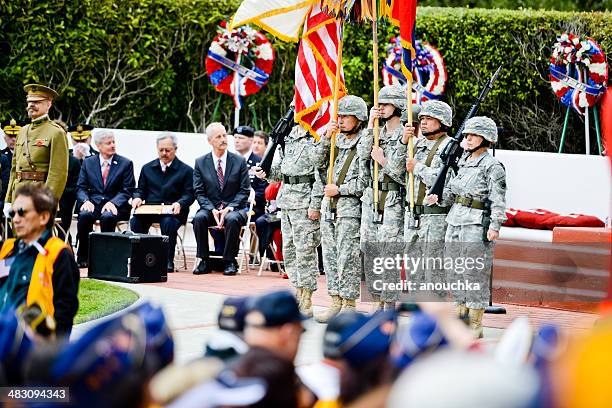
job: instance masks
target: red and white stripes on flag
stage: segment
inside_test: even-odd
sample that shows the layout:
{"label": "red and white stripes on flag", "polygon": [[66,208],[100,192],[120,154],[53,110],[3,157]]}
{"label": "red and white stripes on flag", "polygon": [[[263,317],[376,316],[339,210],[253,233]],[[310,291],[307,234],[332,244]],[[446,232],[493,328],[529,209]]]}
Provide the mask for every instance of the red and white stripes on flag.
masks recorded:
{"label": "red and white stripes on flag", "polygon": [[[296,62],[295,77],[295,120],[313,135],[317,139],[325,132],[333,114],[333,94],[341,31],[340,23],[335,19],[322,12],[318,2],[313,7],[306,20]],[[346,94],[343,73],[341,68],[339,88],[339,99]]]}

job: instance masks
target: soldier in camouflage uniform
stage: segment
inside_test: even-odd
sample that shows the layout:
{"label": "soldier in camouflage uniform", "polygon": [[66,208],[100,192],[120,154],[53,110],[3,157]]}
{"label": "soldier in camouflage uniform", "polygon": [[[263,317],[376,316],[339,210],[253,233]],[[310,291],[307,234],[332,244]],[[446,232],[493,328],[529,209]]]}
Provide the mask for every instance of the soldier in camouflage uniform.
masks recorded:
{"label": "soldier in camouflage uniform", "polygon": [[27,111],[33,122],[21,128],[17,137],[12,162],[11,172],[5,200],[5,206],[13,201],[15,191],[21,185],[31,183],[43,183],[52,190],[57,200],[61,197],[65,187],[68,171],[68,146],[66,134],[59,125],[50,120],[48,113],[53,101],[58,95],[56,91],[45,86],[34,84],[24,86],[27,96]]}
{"label": "soldier in camouflage uniform", "polygon": [[[459,162],[459,170],[456,176],[452,178],[444,190],[445,200],[451,199],[454,204],[446,218],[448,225],[445,238],[447,242],[467,243],[474,242],[486,243],[497,240],[502,223],[506,220],[505,212],[506,176],[504,166],[488,152],[488,148],[498,141],[497,127],[494,121],[487,117],[472,117],[466,123],[463,131],[466,141],[466,152]],[[468,320],[470,327],[478,337],[482,337],[482,317],[488,302],[488,297],[483,294],[478,301],[467,301],[461,298],[456,299],[458,307],[457,312],[460,317]],[[490,275],[492,266],[492,253],[493,245],[485,245],[485,272]],[[433,195],[428,197],[428,202],[433,203],[439,198]]]}
{"label": "soldier in camouflage uniform", "polygon": [[319,222],[322,194],[322,186],[320,181],[315,178],[316,167],[321,161],[318,155],[314,139],[303,127],[296,125],[285,139],[285,148],[275,158],[270,171],[271,175],[267,175],[258,167],[254,167],[255,175],[261,178],[265,177],[271,180],[281,180],[283,183],[277,198],[278,206],[281,210],[281,229],[283,241],[283,249],[284,263],[289,279],[296,289],[301,311],[308,316],[312,318],[312,294],[317,288],[317,278],[319,274],[317,252],[320,241],[320,226]]}
{"label": "soldier in camouflage uniform", "polygon": [[340,130],[336,137],[336,148],[334,154],[333,183],[325,185],[322,206],[321,234],[323,257],[326,274],[328,294],[332,297],[332,306],[316,318],[318,322],[324,323],[341,311],[355,310],[360,286],[361,270],[359,245],[360,241],[361,196],[362,191],[359,187],[359,164],[356,155],[358,142],[362,136],[367,137],[367,130],[364,125],[368,117],[367,105],[363,99],[349,94],[339,101],[338,112],[338,124],[331,122],[325,136],[318,145],[320,150],[319,157],[329,157],[331,136]]}
{"label": "soldier in camouflage uniform", "polygon": [[[403,230],[403,209],[402,196],[400,187],[406,172],[404,166],[388,167],[388,159],[399,143],[402,136],[401,113],[405,107],[407,98],[404,88],[398,85],[382,87],[378,95],[380,107],[378,111],[372,107],[368,129],[368,134],[361,137],[358,147],[360,187],[363,188],[362,203],[361,228],[360,232],[362,249],[367,243],[380,242],[401,242]],[[376,303],[375,307],[382,307],[385,301],[387,307],[394,307],[395,302],[398,298],[398,293],[394,291],[383,291],[374,289],[373,283],[382,278],[371,271],[366,270],[366,284]],[[378,206],[374,209],[373,189],[374,161],[379,162],[378,187]],[[375,117],[379,118],[384,125],[380,130],[379,141],[379,147],[373,146],[373,126]],[[399,270],[398,273],[393,272],[388,276],[383,275],[382,280],[386,282],[399,282]]]}

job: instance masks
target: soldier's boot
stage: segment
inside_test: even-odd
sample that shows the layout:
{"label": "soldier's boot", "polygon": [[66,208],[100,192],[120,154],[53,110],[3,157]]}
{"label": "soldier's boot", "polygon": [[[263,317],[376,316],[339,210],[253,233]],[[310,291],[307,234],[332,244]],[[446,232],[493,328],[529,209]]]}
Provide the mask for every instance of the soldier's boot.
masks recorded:
{"label": "soldier's boot", "polygon": [[473,331],[477,338],[483,338],[483,331],[482,320],[485,309],[477,309],[469,308],[469,328]]}
{"label": "soldier's boot", "polygon": [[300,305],[300,312],[309,318],[313,317],[312,302],[312,298],[313,292],[312,290],[307,288],[303,288],[302,293],[302,301]]}
{"label": "soldier's boot", "polygon": [[342,307],[342,298],[338,295],[332,295],[332,304],[326,311],[319,314],[315,317],[316,321],[320,323],[326,323],[333,317],[341,311]]}
{"label": "soldier's boot", "polygon": [[384,305],[383,309],[386,311],[395,310],[396,308],[396,302],[394,301],[387,301],[383,303],[385,304]]}
{"label": "soldier's boot", "polygon": [[342,298],[342,307],[341,312],[357,311],[356,310],[356,300],[354,299],[348,299]]}
{"label": "soldier's boot", "polygon": [[456,314],[458,318],[462,321],[468,326],[469,326],[469,319],[470,321],[469,314],[469,309],[464,305],[457,305],[456,310]]}
{"label": "soldier's boot", "polygon": [[371,312],[374,313],[376,312],[384,309],[384,302],[380,300],[380,296],[373,295],[373,299],[372,308]]}
{"label": "soldier's boot", "polygon": [[297,287],[296,290],[296,295],[295,293],[296,301],[297,301],[300,308],[300,310],[302,306],[303,288],[299,287]]}

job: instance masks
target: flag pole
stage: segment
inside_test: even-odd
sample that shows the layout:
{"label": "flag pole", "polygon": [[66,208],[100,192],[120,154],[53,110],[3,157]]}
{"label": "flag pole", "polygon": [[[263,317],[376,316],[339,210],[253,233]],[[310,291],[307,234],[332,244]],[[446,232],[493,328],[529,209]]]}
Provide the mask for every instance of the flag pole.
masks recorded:
{"label": "flag pole", "polygon": [[[337,124],[338,118],[338,104],[340,88],[340,79],[342,63],[343,34],[343,23],[340,19],[339,30],[339,35],[338,54],[333,93],[334,91],[334,102],[333,119]],[[335,157],[334,158],[334,153],[336,142],[336,131],[331,136],[330,143],[331,141],[330,152],[330,159],[328,171],[327,184],[333,184],[333,173]]]}
{"label": "flag pole", "polygon": [[[413,79],[411,74],[407,79],[407,117],[408,121],[412,126],[412,89]],[[414,175],[412,170],[408,174],[409,191],[410,209],[411,214],[414,214]],[[410,159],[414,158],[414,136],[409,139],[408,144],[408,155]]]}
{"label": "flag pole", "polygon": [[[373,53],[373,87],[374,93],[373,97],[374,107],[378,113],[379,104],[378,100],[379,84],[379,64],[378,47],[377,24],[378,17],[377,2],[378,1],[374,0],[372,10],[372,25],[373,47],[372,49]],[[378,190],[379,169],[378,162],[374,160],[373,189],[373,204],[375,213],[378,209],[379,201],[379,188]],[[375,115],[373,127],[374,146],[379,147],[379,119]]]}

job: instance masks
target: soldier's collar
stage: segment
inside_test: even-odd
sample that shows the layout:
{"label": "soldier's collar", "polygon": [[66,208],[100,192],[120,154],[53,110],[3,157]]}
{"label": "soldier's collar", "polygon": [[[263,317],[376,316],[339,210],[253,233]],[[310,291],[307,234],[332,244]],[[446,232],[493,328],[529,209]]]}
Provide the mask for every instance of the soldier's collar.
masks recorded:
{"label": "soldier's collar", "polygon": [[466,165],[470,166],[477,167],[484,158],[489,155],[489,151],[485,151],[475,159],[469,160],[466,159]]}
{"label": "soldier's collar", "polygon": [[32,120],[32,122],[31,122],[33,126],[37,126],[45,122],[50,120],[50,119],[47,113],[38,118]]}

